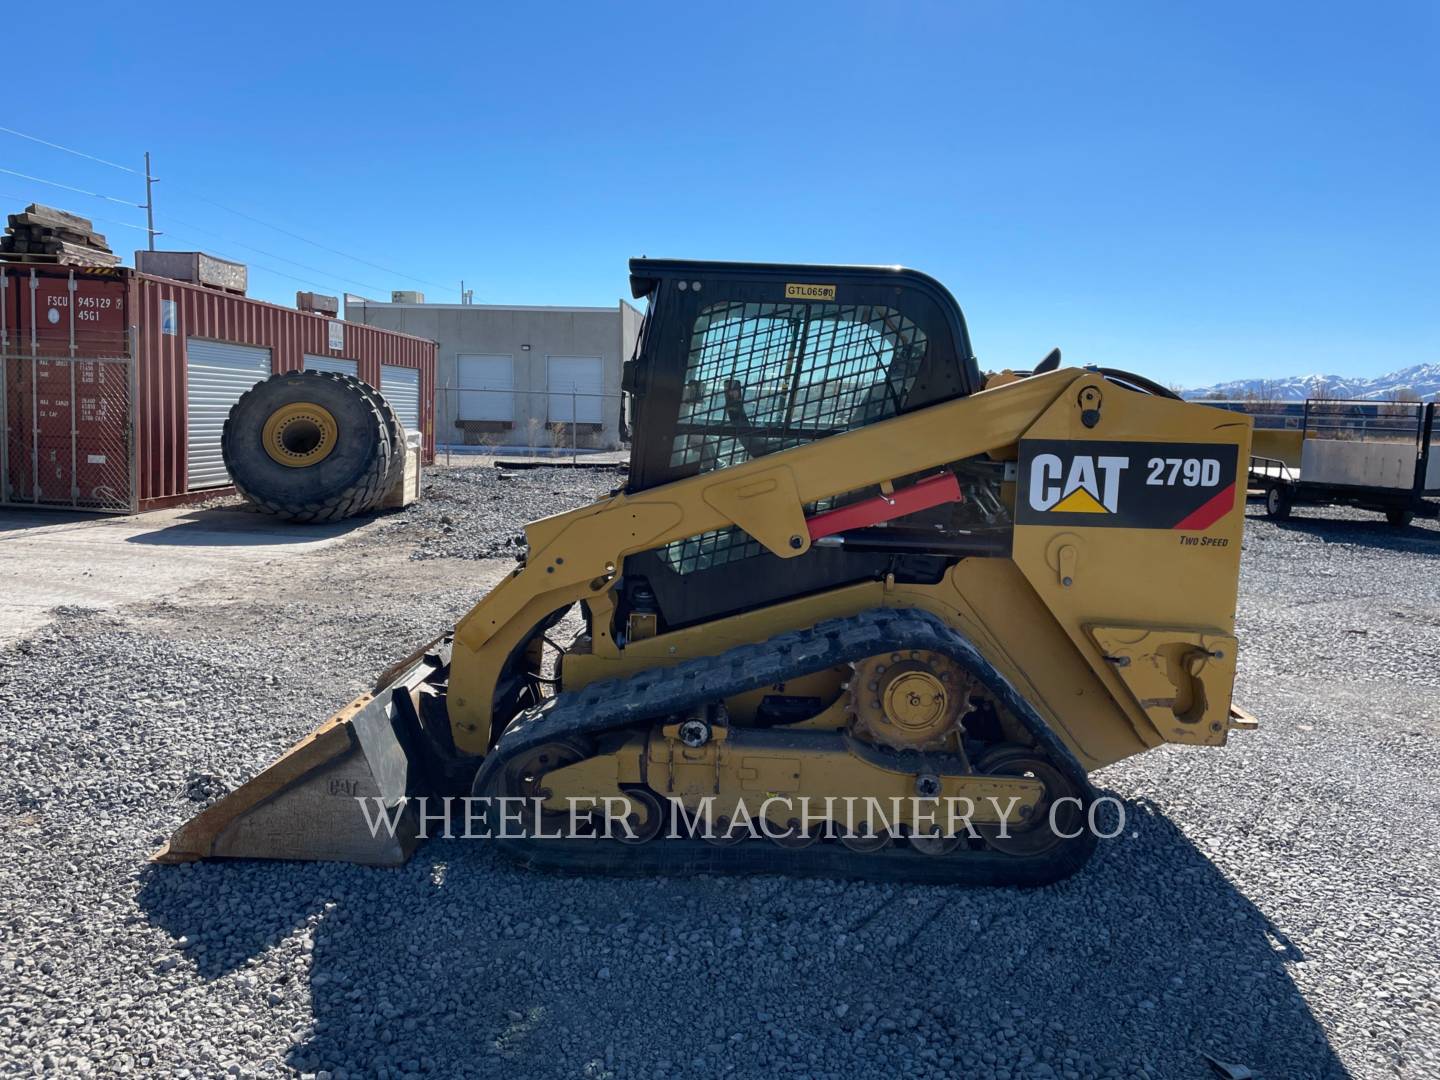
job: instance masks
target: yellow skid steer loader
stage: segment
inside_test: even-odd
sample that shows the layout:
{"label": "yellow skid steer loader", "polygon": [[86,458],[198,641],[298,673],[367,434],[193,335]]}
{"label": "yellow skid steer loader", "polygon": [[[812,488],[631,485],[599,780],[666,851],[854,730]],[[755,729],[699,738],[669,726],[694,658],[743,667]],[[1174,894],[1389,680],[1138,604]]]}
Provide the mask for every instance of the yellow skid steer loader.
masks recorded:
{"label": "yellow skid steer loader", "polygon": [[[453,832],[476,829],[527,865],[637,874],[762,871],[939,881],[1038,884],[1073,873],[1095,848],[1089,771],[1168,742],[1215,747],[1250,720],[1230,705],[1236,658],[1234,621],[1251,425],[1248,417],[1187,403],[1144,377],[1104,368],[1061,368],[1054,352],[1035,371],[981,376],[958,304],[935,279],[900,269],[632,260],[631,287],[649,306],[623,385],[633,445],[628,482],[607,499],[528,525],[520,565],[447,634],[406,661],[262,773],[179,828],[157,859],[171,862],[218,856],[401,863],[444,814]],[[561,643],[550,633],[577,604],[584,629]]]}

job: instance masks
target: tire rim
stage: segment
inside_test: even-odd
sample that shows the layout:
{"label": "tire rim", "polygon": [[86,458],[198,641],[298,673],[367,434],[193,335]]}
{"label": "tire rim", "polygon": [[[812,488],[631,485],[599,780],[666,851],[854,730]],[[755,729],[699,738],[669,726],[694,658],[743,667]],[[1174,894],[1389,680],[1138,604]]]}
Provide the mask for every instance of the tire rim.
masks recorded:
{"label": "tire rim", "polygon": [[337,441],[338,426],[332,414],[322,406],[311,402],[295,402],[279,407],[267,418],[262,433],[262,444],[269,457],[281,465],[294,468],[310,467],[327,458],[334,449]]}

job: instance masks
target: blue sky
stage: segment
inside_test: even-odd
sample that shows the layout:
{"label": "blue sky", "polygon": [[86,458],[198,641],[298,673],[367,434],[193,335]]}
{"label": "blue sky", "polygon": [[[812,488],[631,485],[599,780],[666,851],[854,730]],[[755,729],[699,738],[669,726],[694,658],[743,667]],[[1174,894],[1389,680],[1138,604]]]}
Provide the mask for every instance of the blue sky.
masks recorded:
{"label": "blue sky", "polygon": [[[903,263],[939,276],[962,303],[983,367],[1028,366],[1058,343],[1069,360],[1126,367],[1175,384],[1317,372],[1367,376],[1440,358],[1440,9],[1432,3],[965,2],[937,3],[402,5],[365,2],[324,14],[306,5],[71,4],[29,17],[32,43],[54,18],[55,46],[11,50],[2,125],[133,167],[153,151],[161,246],[209,250],[251,263],[252,295],[288,303],[298,287],[381,295],[402,287],[454,302],[462,277],[481,303],[607,304],[628,293],[624,262],[633,254],[729,259]],[[140,177],[0,133],[0,168],[142,202]],[[0,173],[0,206],[37,200],[137,226],[144,212]],[[143,232],[98,221],[118,251],[142,245]]]}

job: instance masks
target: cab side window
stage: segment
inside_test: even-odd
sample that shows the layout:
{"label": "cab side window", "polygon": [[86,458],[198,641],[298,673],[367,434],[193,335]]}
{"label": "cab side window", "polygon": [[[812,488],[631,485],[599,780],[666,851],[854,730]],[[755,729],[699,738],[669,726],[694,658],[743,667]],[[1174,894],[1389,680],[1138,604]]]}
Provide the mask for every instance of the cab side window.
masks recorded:
{"label": "cab side window", "polygon": [[896,416],[920,369],[929,344],[922,329],[893,309],[885,306],[800,303],[719,302],[701,309],[693,325],[669,464],[705,472]]}

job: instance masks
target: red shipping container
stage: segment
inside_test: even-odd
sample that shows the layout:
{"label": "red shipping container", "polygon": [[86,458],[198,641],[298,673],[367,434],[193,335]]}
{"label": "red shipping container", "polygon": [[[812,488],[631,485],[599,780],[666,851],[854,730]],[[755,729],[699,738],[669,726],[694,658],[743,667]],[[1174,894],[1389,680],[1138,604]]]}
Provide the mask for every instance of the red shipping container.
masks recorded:
{"label": "red shipping container", "polygon": [[0,448],[0,502],[122,510],[143,510],[211,497],[230,489],[192,484],[188,469],[188,341],[199,340],[267,349],[272,373],[301,369],[307,356],[352,360],[361,379],[380,388],[382,365],[418,369],[423,459],[433,462],[436,343],[413,336],[319,316],[125,268],[97,269],[0,263],[0,340],[4,433]]}
{"label": "red shipping container", "polygon": [[128,356],[127,300],[130,286],[120,267],[113,270],[88,270],[71,273],[69,268],[45,266],[14,266],[6,275],[7,316],[4,320],[8,341],[5,352],[57,356]]}

